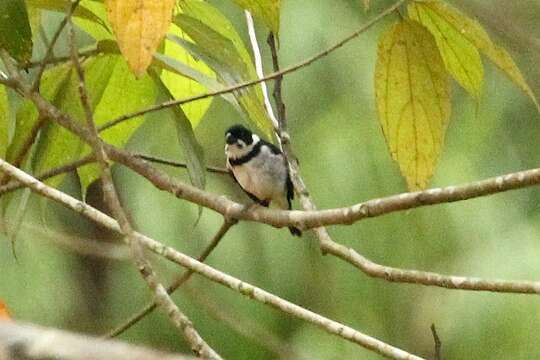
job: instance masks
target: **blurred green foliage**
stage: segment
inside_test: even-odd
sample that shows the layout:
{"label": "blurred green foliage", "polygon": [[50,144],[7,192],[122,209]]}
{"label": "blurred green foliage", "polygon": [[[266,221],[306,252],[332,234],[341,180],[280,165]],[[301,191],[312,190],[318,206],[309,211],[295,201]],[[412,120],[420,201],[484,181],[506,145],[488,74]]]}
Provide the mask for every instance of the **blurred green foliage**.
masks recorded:
{"label": "blurred green foliage", "polygon": [[[538,296],[480,293],[392,283],[370,278],[338,259],[321,255],[313,235],[308,233],[301,239],[292,238],[288,232],[253,223],[241,223],[234,227],[207,261],[211,265],[287,299],[420,356],[432,357],[434,346],[429,326],[435,322],[442,342],[444,359],[531,359],[540,356]],[[406,186],[389,154],[376,118],[373,85],[373,76],[378,36],[397,14],[330,56],[285,78],[284,89],[291,135],[308,186],[319,208],[337,207],[404,191]],[[344,227],[329,228],[336,241],[352,247],[374,261],[393,266],[454,274],[493,278],[538,280],[540,265],[540,189],[531,188],[468,201],[392,214]],[[100,334],[122,322],[151,298],[148,291],[131,262],[87,258],[59,245],[57,233],[85,238],[106,236],[94,226],[57,205],[32,195],[29,213],[16,243],[18,260],[13,258],[8,239],[0,236],[0,297],[8,304],[15,319]],[[540,120],[533,103],[486,61],[485,92],[476,104],[454,83],[453,112],[445,144],[432,186],[459,184],[539,165]],[[227,325],[214,320],[201,306],[201,298],[216,304],[222,312],[258,325],[291,346],[301,359],[379,359],[377,355],[267,307],[241,297],[234,292],[195,276],[187,285],[192,291],[181,290],[173,297],[192,320],[204,339],[227,359],[273,359],[278,356],[256,340],[238,334]],[[198,254],[219,228],[221,217],[206,209],[196,228],[197,208],[156,189],[130,171],[119,167],[115,173],[125,204],[139,230],[190,254]],[[370,11],[365,14],[360,0],[308,2],[282,1],[280,51],[281,64],[292,64],[326,48],[386,6],[386,2],[372,2]],[[223,134],[225,127],[242,120],[239,114],[226,102],[217,98],[194,132],[204,149],[207,164],[224,165]],[[149,115],[129,143],[129,149],[175,159],[183,159],[172,120],[167,122],[159,112]],[[121,336],[125,340],[174,351],[189,351],[180,334],[158,310]],[[479,0],[470,2],[513,20],[513,26],[537,43],[540,30],[540,0],[508,4],[502,0],[487,3]],[[539,51],[492,27],[491,35],[511,50],[536,95],[540,94]],[[248,199],[227,176],[208,174],[206,189],[248,203]],[[233,19],[240,34],[246,35],[242,11],[218,1],[211,1]],[[152,257],[165,282],[179,273],[177,267]],[[67,177],[62,189],[79,196],[74,176]],[[51,33],[59,17],[48,16],[41,21]],[[169,173],[189,182],[186,171],[161,167]],[[7,214],[15,212],[17,201],[12,201]],[[260,26],[260,44],[264,44],[264,26]],[[237,327],[249,327],[239,320]]]}

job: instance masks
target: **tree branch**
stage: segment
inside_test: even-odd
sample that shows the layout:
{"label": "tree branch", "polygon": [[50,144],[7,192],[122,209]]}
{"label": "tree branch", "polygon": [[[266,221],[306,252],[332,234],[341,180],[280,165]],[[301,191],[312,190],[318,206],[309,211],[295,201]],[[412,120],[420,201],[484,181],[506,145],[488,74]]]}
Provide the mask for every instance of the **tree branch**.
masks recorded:
{"label": "tree branch", "polygon": [[[422,359],[400,349],[387,344],[379,340],[340,323],[327,318],[283,299],[262,289],[256,287],[215,269],[153,239],[134,231],[132,235],[145,247],[151,251],[175,263],[191,270],[213,281],[231,289],[245,296],[315,325],[330,333],[374,351],[382,355],[395,359]],[[122,234],[122,230],[116,220],[83,202],[76,199],[39,181],[23,171],[11,165],[4,160],[0,158],[0,171],[5,172],[37,193],[63,205],[112,231]]]}
{"label": "tree branch", "polygon": [[132,345],[117,341],[109,341],[50,328],[46,328],[29,324],[22,324],[9,321],[0,321],[0,359],[6,360],[15,359],[38,360],[48,359],[63,360],[100,359],[115,360],[194,360],[193,356],[169,354]]}
{"label": "tree branch", "polygon": [[442,360],[441,351],[442,344],[437,332],[435,325],[436,324],[432,324],[430,328],[434,339],[435,349],[434,356],[434,360]]}
{"label": "tree branch", "polygon": [[[157,306],[155,301],[148,304],[141,310],[132,316],[126,321],[105,335],[103,336],[106,338],[113,338],[123,333],[141,320],[147,315],[154,311]],[[222,225],[209,244],[197,259],[200,262],[204,262],[211,253],[217,246],[221,240],[229,230],[236,222],[226,219],[225,219]],[[171,294],[174,292],[189,280],[194,273],[194,270],[188,269],[175,280],[167,289],[167,293]]]}
{"label": "tree branch", "polygon": [[155,302],[161,306],[174,325],[181,331],[195,354],[206,359],[220,360],[221,358],[204,340],[195,329],[191,321],[175,304],[160,282],[150,263],[145,257],[142,245],[134,235],[134,230],[120,202],[113,180],[110,161],[105,151],[94,123],[93,112],[85,84],[84,72],[79,61],[75,38],[75,33],[71,18],[67,18],[70,25],[70,35],[71,55],[79,80],[79,93],[90,135],[85,139],[91,146],[100,166],[105,200],[118,222],[121,232],[129,246],[136,266],[153,294]]}
{"label": "tree branch", "polygon": [[69,7],[64,18],[60,23],[51,41],[46,50],[45,55],[39,65],[37,73],[34,81],[31,88],[32,92],[36,92],[39,88],[42,76],[45,70],[47,64],[50,60],[53,54],[53,51],[59,37],[66,25],[70,20],[72,16],[79,4],[81,0],[74,0]]}

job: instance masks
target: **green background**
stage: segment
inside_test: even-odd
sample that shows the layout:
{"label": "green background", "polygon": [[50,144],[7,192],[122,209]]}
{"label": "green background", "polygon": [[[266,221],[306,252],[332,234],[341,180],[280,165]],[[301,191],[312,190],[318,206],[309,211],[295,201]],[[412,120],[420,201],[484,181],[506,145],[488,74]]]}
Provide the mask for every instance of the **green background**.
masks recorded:
{"label": "green background", "polygon": [[[370,278],[337,258],[321,255],[315,237],[308,232],[301,239],[293,238],[288,232],[253,223],[239,223],[229,233],[207,261],[212,266],[309,309],[423,357],[433,357],[434,345],[429,325],[436,324],[446,359],[531,359],[539,356],[540,296],[485,293],[392,283]],[[405,184],[389,154],[376,118],[373,81],[378,35],[398,17],[394,14],[354,41],[319,62],[285,77],[284,92],[293,146],[299,158],[303,176],[318,208],[334,208],[405,191]],[[537,280],[540,267],[540,189],[532,188],[472,200],[406,211],[330,229],[332,237],[376,262],[390,266],[485,278]],[[102,335],[149,301],[151,296],[128,258],[119,261],[83,257],[58,242],[68,236],[87,238],[108,236],[62,207],[31,195],[29,211],[16,244],[17,261],[5,236],[0,236],[0,297],[9,305],[14,319]],[[477,104],[454,83],[451,121],[439,165],[432,183],[434,187],[459,184],[539,166],[540,117],[531,101],[486,61],[485,92]],[[272,342],[292,359],[379,359],[375,354],[195,275],[173,298],[211,346],[228,359],[275,359]],[[221,217],[207,209],[196,227],[197,207],[159,191],[124,168],[116,168],[115,175],[126,206],[139,231],[190,254],[198,255],[220,226]],[[374,0],[370,12],[364,12],[360,1],[282,1],[280,55],[283,66],[296,63],[326,48],[355,29],[391,2]],[[481,20],[496,41],[510,50],[536,94],[540,94],[540,0],[515,2],[478,0],[451,2],[470,14],[482,14]],[[216,99],[195,132],[205,151],[207,164],[223,166],[223,132],[228,126],[241,121],[239,116],[224,100]],[[163,122],[159,112],[150,115],[128,144],[129,149],[179,160],[183,158],[172,122]],[[159,310],[119,337],[124,340],[172,351],[189,351],[183,338]],[[207,190],[244,202],[249,202],[228,176],[207,174]],[[235,23],[240,34],[246,33],[242,12],[219,1],[214,1]],[[175,277],[179,268],[150,256],[166,283]],[[53,32],[60,16],[50,15],[41,20],[48,32]],[[207,303],[232,320],[234,327],[215,319]],[[77,195],[75,177],[67,178],[62,189]],[[185,171],[162,167],[167,172],[188,181]],[[264,27],[258,27],[261,45],[265,44]],[[253,326],[268,334],[260,335]],[[270,61],[265,47],[265,62]]]}

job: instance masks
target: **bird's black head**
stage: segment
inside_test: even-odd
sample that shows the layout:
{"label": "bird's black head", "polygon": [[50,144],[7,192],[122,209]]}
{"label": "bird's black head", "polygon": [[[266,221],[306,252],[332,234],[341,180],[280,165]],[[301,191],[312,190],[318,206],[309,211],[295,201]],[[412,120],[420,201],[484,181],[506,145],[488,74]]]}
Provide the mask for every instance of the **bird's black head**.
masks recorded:
{"label": "bird's black head", "polygon": [[229,128],[225,133],[225,137],[226,143],[230,145],[234,144],[247,146],[253,143],[253,135],[251,131],[245,127],[241,125],[237,124]]}

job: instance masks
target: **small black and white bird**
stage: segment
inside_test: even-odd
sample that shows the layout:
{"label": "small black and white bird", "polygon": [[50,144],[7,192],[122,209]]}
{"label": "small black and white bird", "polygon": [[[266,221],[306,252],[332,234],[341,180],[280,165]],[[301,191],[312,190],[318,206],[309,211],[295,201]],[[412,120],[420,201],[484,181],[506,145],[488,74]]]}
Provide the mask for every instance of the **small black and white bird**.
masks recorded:
{"label": "small black and white bird", "polygon": [[[251,199],[263,206],[268,207],[271,202],[283,209],[291,210],[291,201],[294,197],[294,192],[285,157],[281,151],[274,145],[262,139],[248,129],[241,125],[234,125],[225,132],[225,153],[227,161],[227,167],[234,179]],[[292,235],[301,236],[301,231],[294,227],[288,227]]]}

